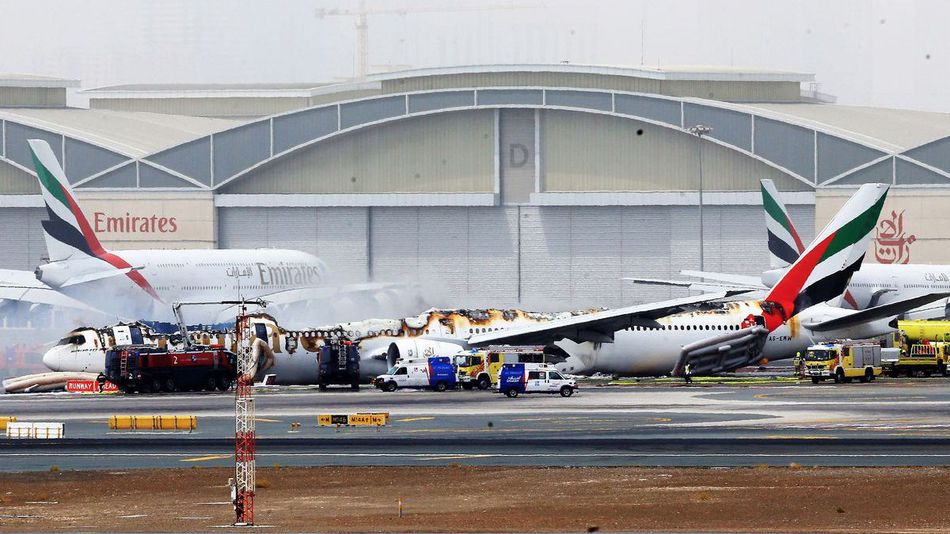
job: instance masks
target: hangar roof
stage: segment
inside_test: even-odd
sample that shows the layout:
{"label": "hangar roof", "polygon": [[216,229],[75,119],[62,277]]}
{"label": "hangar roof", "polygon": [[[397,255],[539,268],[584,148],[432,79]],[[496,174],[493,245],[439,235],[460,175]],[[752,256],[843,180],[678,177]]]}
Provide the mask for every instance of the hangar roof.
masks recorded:
{"label": "hangar roof", "polygon": [[766,117],[775,118],[805,125],[873,145],[886,150],[900,151],[912,148],[940,138],[950,136],[950,114],[896,109],[806,103],[766,104],[731,106],[737,109],[743,108]]}
{"label": "hangar roof", "polygon": [[28,74],[10,73],[0,73],[0,86],[6,87],[45,88],[65,88],[78,87],[81,83],[77,80]]}
{"label": "hangar roof", "polygon": [[776,70],[713,66],[639,66],[635,67],[623,66],[564,64],[493,64],[409,69],[369,75],[365,78],[335,82],[201,84],[197,83],[150,84],[122,84],[88,89],[81,92],[92,98],[144,98],[271,97],[308,97],[362,90],[382,89],[382,82],[409,78],[463,74],[510,73],[559,73],[600,75],[670,81],[726,81],[749,82],[806,82],[815,80],[813,74]]}
{"label": "hangar roof", "polygon": [[141,157],[216,132],[240,125],[241,121],[179,116],[152,113],[78,109],[74,108],[47,109],[24,108],[20,109],[0,108],[0,119],[12,121],[28,126],[65,134],[70,137],[91,143],[131,157]]}

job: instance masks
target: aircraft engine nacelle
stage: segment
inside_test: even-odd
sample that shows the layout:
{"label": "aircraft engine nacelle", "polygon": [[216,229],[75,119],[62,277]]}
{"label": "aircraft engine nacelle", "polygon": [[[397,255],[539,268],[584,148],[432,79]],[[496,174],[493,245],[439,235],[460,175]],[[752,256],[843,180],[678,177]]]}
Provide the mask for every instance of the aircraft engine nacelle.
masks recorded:
{"label": "aircraft engine nacelle", "polygon": [[40,265],[36,268],[35,273],[37,279],[46,284],[53,287],[60,287],[69,279],[71,274],[68,269],[64,264],[57,262]]}
{"label": "aircraft engine nacelle", "polygon": [[448,342],[437,341],[418,338],[396,340],[390,343],[386,353],[388,366],[392,367],[398,359],[406,360],[417,358],[425,358],[433,356],[452,356],[464,350],[462,345]]}

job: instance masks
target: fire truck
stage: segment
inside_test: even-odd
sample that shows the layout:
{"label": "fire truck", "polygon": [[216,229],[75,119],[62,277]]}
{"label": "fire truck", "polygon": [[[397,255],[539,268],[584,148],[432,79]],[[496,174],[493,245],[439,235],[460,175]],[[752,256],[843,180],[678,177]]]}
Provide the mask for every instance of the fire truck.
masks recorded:
{"label": "fire truck", "polygon": [[458,369],[458,379],[463,389],[475,389],[486,390],[493,385],[497,384],[502,365],[506,363],[546,363],[546,357],[543,351],[543,347],[529,346],[491,346],[485,349],[455,356],[455,363]]}
{"label": "fire truck", "polygon": [[809,347],[805,356],[806,373],[815,385],[826,379],[833,379],[835,383],[850,382],[856,377],[862,382],[869,382],[882,373],[882,348],[878,342],[863,340],[840,340],[833,342],[817,344]]}
{"label": "fire truck", "polygon": [[236,377],[236,355],[220,346],[194,348],[181,351],[168,351],[149,345],[122,345],[114,347],[106,352],[105,371],[103,375],[106,380],[113,383],[123,392],[171,392],[203,389],[209,391],[216,389],[222,391],[230,389]]}

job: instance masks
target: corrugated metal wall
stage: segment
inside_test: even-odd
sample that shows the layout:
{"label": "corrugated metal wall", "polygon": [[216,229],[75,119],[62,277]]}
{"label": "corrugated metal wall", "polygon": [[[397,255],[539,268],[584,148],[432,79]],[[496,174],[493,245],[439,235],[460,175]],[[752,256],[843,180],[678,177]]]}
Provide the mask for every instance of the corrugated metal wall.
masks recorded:
{"label": "corrugated metal wall", "polygon": [[406,120],[357,131],[301,150],[251,172],[223,189],[223,193],[331,193],[430,192],[494,192],[494,117],[491,109],[442,114]]}
{"label": "corrugated metal wall", "polygon": [[11,87],[0,87],[0,107],[66,107],[66,88]]}
{"label": "corrugated metal wall", "polygon": [[256,207],[252,208],[218,208],[218,238],[219,248],[284,248],[304,251],[319,256],[342,281],[362,281],[368,277],[367,241],[368,237],[367,208],[276,208]]}
{"label": "corrugated metal wall", "polygon": [[[538,309],[597,306],[620,306],[684,295],[683,290],[632,284],[623,277],[679,278],[678,270],[698,268],[698,207],[692,206],[601,207],[507,207],[486,207],[354,208],[219,208],[219,243],[224,247],[293,247],[319,255],[335,272],[351,280],[361,280],[371,272],[377,282],[418,281],[432,305],[451,306],[522,306]],[[704,213],[706,270],[754,275],[768,268],[764,212],[760,206],[706,206]],[[793,205],[789,210],[805,241],[813,237],[814,207]]]}
{"label": "corrugated metal wall", "polygon": [[[666,128],[633,120],[576,112],[543,110],[541,120],[542,186],[544,191],[649,191],[694,190],[698,188],[698,150],[696,137]],[[759,179],[772,178],[781,191],[801,191],[813,188],[776,169],[733,150],[706,141],[703,150],[704,188],[711,191],[759,191]]]}
{"label": "corrugated metal wall", "polygon": [[89,104],[91,109],[103,109],[119,111],[135,111],[179,115],[207,117],[232,118],[259,117],[308,107],[311,100],[307,97],[246,97],[202,98],[98,98],[92,97]]}
{"label": "corrugated metal wall", "polygon": [[0,212],[0,240],[0,249],[3,253],[0,257],[0,268],[32,271],[40,264],[41,258],[48,256],[40,222],[46,218],[46,210],[42,208],[2,208]]}
{"label": "corrugated metal wall", "polygon": [[0,162],[0,193],[5,194],[17,194],[40,193],[39,186],[36,177],[18,168],[4,162]]}
{"label": "corrugated metal wall", "polygon": [[411,77],[382,81],[382,93],[395,93],[439,89],[479,87],[524,87],[529,86],[587,88],[718,99],[725,101],[748,102],[793,102],[801,100],[799,82],[721,81],[671,81],[601,74],[538,72],[483,72]]}

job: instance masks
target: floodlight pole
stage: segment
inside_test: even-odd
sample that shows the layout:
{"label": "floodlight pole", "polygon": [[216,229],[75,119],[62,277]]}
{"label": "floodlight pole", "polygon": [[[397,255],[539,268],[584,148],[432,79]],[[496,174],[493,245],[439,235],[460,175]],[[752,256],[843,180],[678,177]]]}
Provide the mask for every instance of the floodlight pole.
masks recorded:
{"label": "floodlight pole", "polygon": [[703,197],[704,186],[703,173],[703,150],[702,137],[712,131],[711,127],[699,124],[692,126],[686,129],[687,132],[697,137],[699,176],[699,270],[704,271],[704,236]]}

